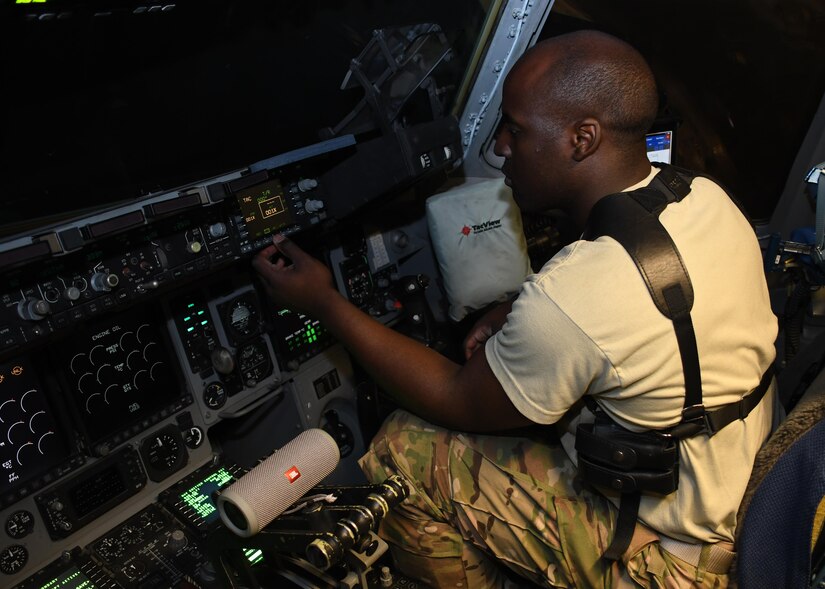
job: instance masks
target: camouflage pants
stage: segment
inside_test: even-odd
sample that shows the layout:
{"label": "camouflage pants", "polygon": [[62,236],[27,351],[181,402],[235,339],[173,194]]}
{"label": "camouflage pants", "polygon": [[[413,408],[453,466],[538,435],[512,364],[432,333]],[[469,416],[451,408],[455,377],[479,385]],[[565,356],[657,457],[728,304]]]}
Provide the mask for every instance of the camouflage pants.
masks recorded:
{"label": "camouflage pants", "polygon": [[686,563],[660,548],[656,533],[639,523],[630,546],[621,563],[608,564],[600,558],[611,539],[617,509],[597,492],[580,484],[575,468],[561,447],[526,437],[487,436],[452,432],[432,425],[408,413],[399,410],[387,419],[360,463],[368,478],[378,482],[395,473],[402,474],[411,486],[411,496],[382,522],[380,533],[390,544],[396,564],[403,573],[435,587],[464,587],[470,589],[503,586],[505,578],[500,564],[540,586],[587,589],[625,587],[681,588],[685,587],[726,588],[728,575],[715,574]]}

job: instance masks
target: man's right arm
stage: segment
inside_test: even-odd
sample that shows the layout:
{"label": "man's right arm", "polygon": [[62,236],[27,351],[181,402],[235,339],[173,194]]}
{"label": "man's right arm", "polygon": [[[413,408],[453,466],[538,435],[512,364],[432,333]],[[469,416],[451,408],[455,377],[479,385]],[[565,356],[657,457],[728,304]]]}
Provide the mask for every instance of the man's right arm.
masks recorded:
{"label": "man's right arm", "polygon": [[[253,265],[270,297],[288,307],[305,312],[321,321],[330,332],[371,375],[379,385],[407,409],[436,424],[463,431],[493,431],[527,426],[532,423],[515,408],[490,368],[485,354],[474,354],[464,365],[459,365],[436,351],[380,323],[356,307],[335,288],[329,269],[283,236],[276,236],[275,245],[261,251],[253,260]],[[289,259],[278,256],[278,252]]]}

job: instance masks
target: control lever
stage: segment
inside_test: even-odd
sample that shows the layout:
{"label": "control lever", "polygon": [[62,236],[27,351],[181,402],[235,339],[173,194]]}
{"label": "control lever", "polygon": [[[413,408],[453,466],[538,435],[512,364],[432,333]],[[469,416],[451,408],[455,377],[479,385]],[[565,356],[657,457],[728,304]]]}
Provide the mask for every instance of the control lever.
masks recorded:
{"label": "control lever", "polygon": [[395,326],[397,330],[423,343],[432,348],[437,339],[436,332],[436,322],[426,298],[426,289],[429,285],[429,277],[424,274],[401,276],[394,285],[393,292],[400,303],[402,318],[399,324]]}
{"label": "control lever", "polygon": [[146,282],[138,284],[136,287],[137,293],[143,294],[151,290],[157,289],[161,284],[156,280],[151,280]]}

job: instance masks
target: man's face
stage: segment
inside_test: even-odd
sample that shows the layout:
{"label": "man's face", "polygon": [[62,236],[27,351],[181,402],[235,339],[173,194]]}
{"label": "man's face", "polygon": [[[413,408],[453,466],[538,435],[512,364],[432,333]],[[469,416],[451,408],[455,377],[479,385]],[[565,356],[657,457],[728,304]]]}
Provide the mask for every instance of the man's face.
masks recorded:
{"label": "man's face", "polygon": [[535,96],[535,91],[530,88],[529,77],[518,72],[508,77],[503,90],[502,109],[503,119],[496,136],[495,153],[505,158],[502,170],[506,177],[505,183],[512,187],[514,199],[524,212],[536,212],[554,208],[564,208],[563,196],[566,192],[566,170],[569,165],[564,151],[565,135],[559,121],[547,113],[547,109]]}

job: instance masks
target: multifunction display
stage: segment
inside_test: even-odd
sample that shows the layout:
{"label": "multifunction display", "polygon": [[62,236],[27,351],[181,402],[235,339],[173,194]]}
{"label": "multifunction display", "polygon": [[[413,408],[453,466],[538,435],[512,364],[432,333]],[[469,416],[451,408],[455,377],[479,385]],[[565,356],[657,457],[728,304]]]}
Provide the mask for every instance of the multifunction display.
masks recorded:
{"label": "multifunction display", "polygon": [[280,180],[274,179],[240,191],[236,195],[244,222],[251,237],[256,238],[265,236],[275,233],[279,229],[294,224],[296,220],[290,210]]}
{"label": "multifunction display", "polygon": [[67,444],[60,433],[55,417],[32,366],[27,360],[17,360],[0,365],[0,490],[15,489],[57,465],[69,455]]}
{"label": "multifunction display", "polygon": [[71,397],[91,443],[93,443],[155,414],[172,403],[181,396],[181,389],[170,361],[165,342],[152,320],[147,316],[131,313],[99,324],[78,335],[73,342],[72,352],[64,355],[64,373],[72,389]]}

